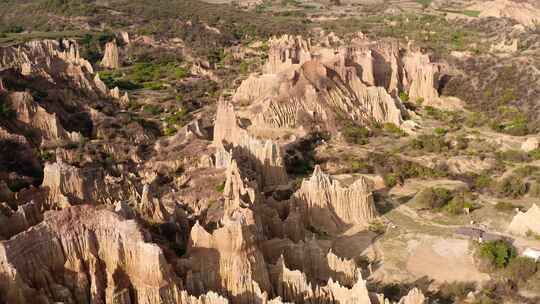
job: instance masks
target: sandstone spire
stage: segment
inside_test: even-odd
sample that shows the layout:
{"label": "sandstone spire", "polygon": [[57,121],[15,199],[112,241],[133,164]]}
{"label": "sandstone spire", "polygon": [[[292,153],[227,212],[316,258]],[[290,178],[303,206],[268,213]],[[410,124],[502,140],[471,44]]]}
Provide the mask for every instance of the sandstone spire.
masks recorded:
{"label": "sandstone spire", "polygon": [[112,40],[114,41],[109,42],[105,45],[105,49],[103,58],[101,62],[102,66],[106,68],[113,69],[117,69],[120,67],[119,58],[119,52],[118,47],[116,43],[116,40]]}
{"label": "sandstone spire", "polygon": [[256,237],[248,226],[254,224],[248,215],[244,214],[233,221],[227,222],[225,226],[215,230],[210,234],[202,227],[198,223],[192,228],[188,253],[190,270],[186,284],[188,289],[195,294],[208,290],[216,291],[222,294],[227,294],[237,303],[252,303],[257,296],[252,292],[256,290],[271,291],[268,274],[263,256],[256,244]]}
{"label": "sandstone spire", "polygon": [[[246,166],[258,174],[257,181],[262,188],[276,186],[287,182],[287,176],[281,155],[281,150],[277,144],[270,140],[263,141],[250,136],[247,131],[243,129],[238,125],[237,118],[234,107],[231,103],[224,101],[219,101],[214,128],[214,144],[217,148],[216,157],[216,165],[221,168],[226,164],[228,160],[233,158],[241,161],[243,166]],[[223,144],[232,144],[232,149],[229,153],[223,148]]]}
{"label": "sandstone spire", "polygon": [[170,304],[178,303],[179,291],[176,280],[159,247],[146,242],[146,238],[135,222],[123,220],[109,210],[97,210],[92,206],[68,208],[62,211],[48,213],[44,222],[27,231],[17,235],[8,241],[0,242],[0,273],[4,276],[0,283],[0,294],[5,295],[8,303],[51,303],[46,299],[70,303],[88,303],[103,300],[108,303],[142,303],[151,304],[166,303]]}
{"label": "sandstone spire", "polygon": [[371,183],[367,178],[361,177],[348,187],[341,186],[340,182],[323,173],[319,166],[316,166],[311,179],[304,179],[300,188],[294,195],[294,204],[301,209],[307,223],[315,228],[328,232],[336,232],[350,225],[366,225],[375,219],[377,215],[373,200]]}

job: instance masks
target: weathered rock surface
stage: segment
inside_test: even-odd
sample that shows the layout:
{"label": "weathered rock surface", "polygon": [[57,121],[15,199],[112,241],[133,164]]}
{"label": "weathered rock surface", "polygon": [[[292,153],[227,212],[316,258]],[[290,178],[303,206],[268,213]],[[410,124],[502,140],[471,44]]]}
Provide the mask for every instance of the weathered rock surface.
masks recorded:
{"label": "weathered rock surface", "polygon": [[7,239],[37,224],[44,218],[39,204],[32,201],[21,205],[19,205],[15,211],[9,206],[4,204],[0,204],[0,238]]}
{"label": "weathered rock surface", "polygon": [[531,232],[540,235],[540,207],[534,203],[529,210],[525,212],[518,211],[518,213],[514,217],[508,228],[510,232],[520,235],[525,235]]}
{"label": "weathered rock surface", "polygon": [[530,137],[532,138],[528,138],[521,146],[521,149],[526,152],[530,152],[539,148],[540,148],[540,138],[534,137]]}
{"label": "weathered rock surface", "polygon": [[74,41],[70,40],[36,40],[14,47],[10,47],[0,48],[0,69],[5,68],[14,68],[23,75],[30,76],[36,78],[41,77],[59,83],[69,81],[73,87],[83,89],[89,91],[94,91],[94,86],[91,80],[87,78],[87,74],[93,74],[94,70],[89,62],[80,56],[77,45]]}
{"label": "weathered rock surface", "polygon": [[[350,288],[345,287],[331,279],[330,278],[325,286],[321,286],[313,285],[307,281],[305,274],[297,270],[292,270],[288,269],[282,256],[275,265],[271,266],[271,275],[273,284],[277,294],[285,300],[297,303],[338,304],[368,304],[391,303],[381,295],[370,294],[366,286],[366,281],[359,277],[355,284]],[[400,300],[399,304],[425,304],[425,298],[419,290],[414,289],[406,296]],[[372,301],[373,297],[378,300]]]}
{"label": "weathered rock surface", "polygon": [[9,94],[5,97],[7,102],[11,105],[16,114],[16,119],[25,125],[23,127],[35,130],[38,130],[41,138],[42,145],[45,145],[62,141],[79,141],[81,137],[81,134],[76,132],[69,132],[64,129],[55,113],[50,113],[36,102],[29,92],[14,92]]}
{"label": "weathered rock surface", "polygon": [[[284,167],[280,149],[278,145],[270,140],[263,141],[250,136],[247,131],[241,128],[238,124],[237,117],[232,104],[222,101],[218,105],[214,130],[214,144],[217,145],[216,164],[219,167],[226,167],[230,159],[234,158],[245,167],[256,173],[255,179],[262,188],[271,187],[287,183],[287,175]],[[232,145],[232,149],[228,152],[222,147],[227,144]]]}
{"label": "weathered rock surface", "polygon": [[0,281],[0,298],[9,303],[49,303],[53,302],[78,303],[178,303],[179,292],[176,280],[159,247],[146,241],[147,239],[135,222],[123,220],[112,212],[105,210],[98,210],[93,207],[85,206],[68,208],[62,211],[49,213],[41,224],[6,241],[0,242],[0,272],[4,278]]}
{"label": "weathered rock surface", "polygon": [[223,227],[216,229],[210,234],[202,227],[198,223],[192,228],[188,252],[190,269],[187,275],[186,287],[194,294],[199,294],[208,290],[216,291],[229,297],[236,303],[254,303],[260,296],[260,290],[271,291],[269,278],[263,256],[256,244],[256,235],[251,231],[257,227],[250,227],[256,224],[244,214],[240,213],[237,218],[231,220]]}
{"label": "weathered rock surface", "polygon": [[371,181],[362,177],[348,187],[343,187],[340,182],[323,173],[321,169],[317,166],[314,171],[312,177],[303,181],[299,190],[294,194],[293,201],[293,206],[297,206],[301,211],[304,216],[307,225],[328,233],[335,233],[351,225],[366,225],[375,219],[377,215],[373,199]]}
{"label": "weathered rock surface", "polygon": [[264,69],[264,75],[252,75],[241,84],[233,98],[234,102],[240,104],[250,104],[246,117],[252,121],[254,129],[312,127],[321,125],[331,129],[344,117],[351,119],[361,124],[366,124],[370,122],[385,123],[389,122],[399,126],[403,123],[407,113],[398,97],[399,93],[403,91],[408,93],[412,100],[423,100],[426,105],[439,105],[444,102],[440,100],[437,90],[441,69],[439,65],[432,62],[428,55],[424,54],[410,46],[402,49],[397,42],[375,43],[360,34],[351,43],[345,44],[340,40],[332,39],[331,47],[326,43],[314,44],[309,40],[287,35],[269,40],[269,57]]}
{"label": "weathered rock surface", "polygon": [[336,281],[345,286],[353,286],[361,276],[360,269],[353,260],[344,259],[337,256],[331,251],[326,251],[319,245],[315,239],[294,243],[287,239],[272,239],[265,242],[261,245],[262,250],[268,263],[276,263],[280,258],[284,260],[289,267],[303,272],[311,283],[322,282],[326,282],[331,278]]}
{"label": "weathered rock surface", "polygon": [[[105,49],[103,58],[101,62],[101,65],[106,68],[113,69],[117,69],[120,67],[119,58],[119,50],[115,39],[114,41],[109,42],[105,45]],[[128,40],[129,42],[129,37]]]}

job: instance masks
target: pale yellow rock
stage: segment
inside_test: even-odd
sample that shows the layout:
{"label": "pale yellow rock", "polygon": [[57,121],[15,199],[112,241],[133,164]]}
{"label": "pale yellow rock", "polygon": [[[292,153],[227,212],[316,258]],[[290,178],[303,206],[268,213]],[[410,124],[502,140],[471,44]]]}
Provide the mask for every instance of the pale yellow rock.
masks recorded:
{"label": "pale yellow rock", "polygon": [[61,124],[55,113],[50,113],[38,103],[34,101],[32,95],[28,92],[14,92],[9,94],[5,97],[16,113],[16,119],[30,126],[35,129],[39,130],[42,141],[42,145],[45,145],[62,141],[79,141],[81,138],[81,134],[76,132],[69,132],[64,129]]}
{"label": "pale yellow rock", "polygon": [[[246,166],[258,173],[256,178],[259,185],[263,188],[273,187],[282,184],[287,183],[288,179],[286,174],[281,155],[281,149],[277,144],[270,140],[263,141],[250,136],[247,131],[241,128],[238,124],[236,113],[232,104],[224,101],[219,101],[214,128],[214,137],[213,142],[216,147],[216,167],[226,167],[232,158],[241,160],[242,166]],[[232,144],[232,151],[226,151],[223,147],[224,144]]]}
{"label": "pale yellow rock", "polygon": [[521,149],[526,152],[530,152],[539,148],[540,148],[540,138],[534,137],[530,137],[521,145]]}
{"label": "pale yellow rock", "polygon": [[113,69],[117,69],[120,67],[119,58],[119,52],[118,47],[116,43],[116,40],[112,40],[114,41],[109,42],[105,45],[105,49],[103,58],[101,62],[101,65],[106,68]]}
{"label": "pale yellow rock", "polygon": [[188,257],[190,266],[190,271],[187,277],[186,287],[195,293],[211,290],[230,295],[234,303],[252,303],[258,296],[251,291],[256,290],[271,291],[269,278],[263,256],[256,246],[256,236],[247,225],[254,224],[247,214],[242,214],[238,218],[228,221],[225,226],[215,230],[210,234],[197,223],[191,230],[190,243],[188,251]]}
{"label": "pale yellow rock", "polygon": [[540,208],[537,204],[533,204],[529,210],[525,212],[518,211],[518,213],[514,217],[508,228],[509,232],[519,235],[526,235],[530,232],[535,234],[540,235]]}
{"label": "pale yellow rock", "polygon": [[91,77],[94,72],[91,63],[80,56],[76,42],[72,40],[65,40],[35,40],[20,45],[0,48],[0,69],[7,68],[13,68],[25,75],[40,76],[52,82],[56,80],[68,81],[73,88],[77,88],[85,91],[91,94],[95,94],[96,89]]}
{"label": "pale yellow rock", "polygon": [[[47,213],[44,221],[28,231],[21,233],[7,241],[0,242],[0,276],[4,276],[0,283],[0,292],[10,304],[34,303],[38,304],[55,302],[78,303],[89,303],[102,300],[108,303],[139,303],[144,304],[179,303],[179,283],[161,250],[157,245],[146,242],[146,237],[135,222],[123,220],[111,211],[99,210],[89,206],[67,208],[62,211]],[[137,293],[127,293],[131,287]]]}
{"label": "pale yellow rock", "polygon": [[352,225],[366,225],[375,219],[377,216],[372,193],[373,185],[369,179],[361,177],[348,187],[341,186],[340,182],[323,173],[319,166],[316,166],[311,179],[304,179],[300,188],[294,195],[294,205],[298,206],[304,216],[307,223],[316,229],[332,233],[337,232]]}

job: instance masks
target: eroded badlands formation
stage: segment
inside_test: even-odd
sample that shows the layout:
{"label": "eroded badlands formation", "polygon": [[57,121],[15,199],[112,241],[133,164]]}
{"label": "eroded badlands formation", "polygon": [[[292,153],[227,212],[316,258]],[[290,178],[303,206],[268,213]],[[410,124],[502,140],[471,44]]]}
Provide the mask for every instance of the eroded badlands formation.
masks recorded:
{"label": "eroded badlands formation", "polygon": [[360,33],[352,41],[345,43],[333,35],[328,35],[322,42],[314,43],[301,37],[285,36],[269,40],[269,57],[261,75],[253,74],[241,84],[232,100],[238,104],[249,104],[246,115],[252,120],[254,130],[269,128],[308,128],[313,124],[322,124],[331,129],[336,128],[336,122],[345,117],[361,122],[392,123],[407,129],[413,127],[404,123],[409,115],[398,96],[400,92],[406,92],[413,101],[421,100],[429,105],[438,105],[444,102],[440,99],[437,89],[442,67],[430,61],[429,56],[411,47],[403,48],[393,41],[377,42],[369,40]]}
{"label": "eroded badlands formation", "polygon": [[[39,41],[0,49],[0,98],[14,107],[15,115],[0,126],[0,146],[9,147],[1,157],[4,163],[20,161],[0,176],[0,295],[0,302],[13,304],[34,303],[132,303],[147,304],[170,303],[208,304],[237,303],[288,303],[385,304],[391,302],[382,295],[369,292],[358,261],[338,256],[326,245],[316,240],[317,234],[336,235],[352,227],[364,229],[378,218],[373,199],[373,185],[368,178],[360,177],[347,187],[318,168],[295,189],[284,166],[283,149],[294,142],[260,134],[286,128],[300,130],[295,136],[308,132],[310,122],[321,128],[335,128],[340,114],[359,122],[390,122],[403,127],[407,114],[397,94],[406,90],[412,98],[424,98],[427,103],[437,102],[437,76],[439,67],[418,51],[408,48],[404,51],[395,42],[374,43],[360,36],[349,45],[330,35],[324,43],[316,45],[299,37],[285,36],[271,40],[269,58],[263,75],[253,75],[242,83],[231,101],[223,100],[219,102],[212,135],[196,119],[172,137],[161,138],[136,120],[123,121],[120,112],[128,97],[117,89],[109,90],[94,71],[91,64],[80,56],[74,41]],[[102,66],[113,68],[119,66],[119,46],[111,42],[106,47]],[[427,301],[418,289],[414,289],[398,303],[421,304]],[[54,146],[56,159],[42,160],[36,151]],[[108,163],[103,155],[117,156],[115,165]],[[18,191],[11,191],[18,182],[30,185]],[[122,130],[118,123],[126,123],[129,127]],[[216,184],[222,185],[222,190],[214,191]]]}

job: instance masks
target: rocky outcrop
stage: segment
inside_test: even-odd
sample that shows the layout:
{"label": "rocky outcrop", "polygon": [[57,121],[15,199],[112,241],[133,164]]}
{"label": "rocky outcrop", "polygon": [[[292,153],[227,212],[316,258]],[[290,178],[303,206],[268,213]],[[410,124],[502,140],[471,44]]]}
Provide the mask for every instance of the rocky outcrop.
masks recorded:
{"label": "rocky outcrop", "polygon": [[42,78],[58,84],[68,81],[71,87],[83,90],[89,92],[94,92],[95,88],[91,79],[87,76],[94,73],[91,63],[80,56],[76,42],[69,40],[35,40],[13,47],[8,47],[0,48],[0,68],[12,68],[24,75],[34,78]]}
{"label": "rocky outcrop", "polygon": [[36,102],[29,92],[15,92],[7,94],[6,101],[11,105],[16,114],[16,119],[24,124],[24,127],[29,128],[34,130],[38,130],[41,140],[42,145],[54,144],[63,141],[71,141],[78,142],[81,138],[81,134],[76,132],[69,132],[64,129],[56,113],[50,113]]}
{"label": "rocky outcrop", "polygon": [[[277,144],[269,140],[264,141],[251,137],[246,130],[242,129],[238,124],[237,117],[233,105],[222,100],[218,105],[214,130],[214,143],[217,147],[216,158],[216,165],[219,167],[225,167],[230,160],[234,158],[246,168],[250,170],[254,173],[254,178],[258,183],[261,188],[273,187],[282,184],[287,183],[287,176],[281,155],[281,150]],[[226,151],[222,145],[232,145],[231,151]]]}
{"label": "rocky outcrop", "polygon": [[531,208],[527,212],[523,212],[519,211],[514,217],[508,228],[508,230],[512,233],[520,235],[526,235],[531,232],[535,234],[540,235],[540,207],[534,203]]}
{"label": "rocky outcrop", "polygon": [[[282,299],[296,303],[336,304],[391,304],[389,300],[385,299],[383,295],[370,293],[366,287],[367,283],[360,276],[350,288],[345,287],[331,279],[330,278],[325,286],[320,286],[314,285],[308,282],[305,274],[300,271],[288,269],[282,256],[276,264],[271,266],[270,272],[275,291]],[[409,294],[400,300],[398,304],[422,304],[426,303],[426,299],[417,288],[410,290]]]}
{"label": "rocky outcrop", "polygon": [[398,304],[423,304],[427,302],[426,298],[420,290],[416,288],[415,288],[411,290],[410,290],[408,294],[403,298],[400,300]]}
{"label": "rocky outcrop", "polygon": [[402,47],[396,42],[372,42],[360,34],[348,44],[338,39],[321,39],[321,43],[315,44],[300,37],[284,36],[269,40],[269,58],[263,70],[263,75],[250,75],[239,87],[232,99],[236,103],[250,106],[242,115],[253,122],[252,129],[263,130],[269,129],[324,128],[333,130],[346,118],[361,124],[368,125],[372,123],[392,123],[400,127],[408,115],[398,96],[400,92],[407,92],[414,101],[422,99],[428,105],[440,105],[445,103],[440,100],[437,90],[441,67],[431,61],[430,57],[411,46]]}
{"label": "rocky outcrop", "polygon": [[261,246],[263,252],[268,263],[276,263],[279,258],[283,259],[290,268],[299,270],[305,274],[308,281],[313,284],[320,282],[326,282],[331,278],[344,286],[353,286],[361,276],[360,269],[353,260],[344,259],[339,257],[331,251],[322,249],[315,238],[308,241],[300,241],[295,243],[287,239],[272,239],[264,242]]}
{"label": "rocky outcrop", "polygon": [[410,99],[415,102],[421,100],[427,105],[435,105],[439,99],[439,95],[437,90],[438,86],[437,81],[440,73],[439,66],[432,64],[428,55],[417,51],[411,51],[403,59],[407,82],[408,94]]}
{"label": "rocky outcrop", "polygon": [[352,225],[366,225],[375,219],[377,215],[373,199],[371,182],[367,178],[361,177],[348,187],[343,187],[340,182],[323,173],[318,165],[314,171],[311,179],[304,179],[300,188],[294,195],[293,199],[293,206],[297,206],[301,211],[304,217],[305,223],[315,229],[330,233],[334,233],[339,231]]}
{"label": "rocky outcrop", "polygon": [[310,50],[311,46],[310,41],[305,40],[299,36],[284,35],[280,37],[275,37],[269,40],[268,43],[269,48],[268,61],[263,69],[266,74],[277,74],[290,68],[294,65],[302,64],[312,58]]}
{"label": "rocky outcrop", "polygon": [[65,208],[72,205],[95,202],[99,201],[99,196],[104,193],[105,188],[104,177],[101,170],[83,170],[62,162],[55,163],[46,163],[44,170],[44,178],[42,186],[48,190],[48,197],[46,201],[46,205],[55,208]]}
{"label": "rocky outcrop", "polygon": [[68,164],[60,160],[54,163],[45,163],[44,176],[42,186],[47,192],[47,196],[45,200],[45,208],[52,209],[66,208],[73,205],[88,204],[107,204],[112,205],[118,201],[127,201],[134,204],[142,215],[149,218],[159,219],[164,217],[163,207],[159,203],[154,200],[148,192],[148,188],[144,191],[139,188],[139,182],[128,176],[123,175],[116,177],[107,174],[102,168],[96,167],[89,167],[79,168]]}
{"label": "rocky outcrop", "polygon": [[256,187],[251,187],[247,185],[249,182],[244,180],[240,173],[236,160],[232,160],[227,169],[226,178],[223,194],[224,200],[224,211],[226,216],[230,216],[238,209],[252,206],[256,200]]}
{"label": "rocky outcrop", "polygon": [[535,137],[531,137],[526,140],[526,141],[522,143],[521,148],[522,150],[526,152],[530,152],[540,148],[540,138]]}
{"label": "rocky outcrop", "polygon": [[[105,45],[105,49],[103,58],[101,62],[101,65],[105,68],[113,69],[117,69],[120,67],[119,58],[119,50],[115,39],[114,41],[109,42]],[[129,42],[129,37],[128,40]]]}
{"label": "rocky outcrop", "polygon": [[254,222],[250,215],[245,213],[236,213],[224,226],[209,233],[197,223],[192,229],[188,251],[188,259],[189,271],[187,275],[186,288],[194,294],[199,294],[208,290],[215,291],[225,295],[236,303],[253,303],[260,298],[261,291],[271,291],[269,278],[264,259],[256,244],[257,239],[253,229]]}
{"label": "rocky outcrop", "polygon": [[19,205],[16,210],[11,209],[8,205],[0,204],[0,239],[7,239],[39,223],[43,218],[39,204],[32,201],[31,202]]}
{"label": "rocky outcrop", "polygon": [[41,224],[6,241],[0,242],[0,272],[4,278],[0,282],[0,298],[9,303],[49,303],[53,302],[76,303],[166,303],[179,303],[179,294],[178,283],[160,248],[153,244],[147,242],[147,238],[135,222],[123,220],[111,211],[98,210],[93,207],[70,207],[62,211],[49,213]]}

